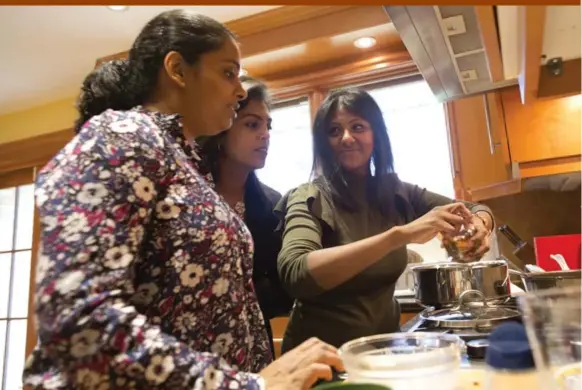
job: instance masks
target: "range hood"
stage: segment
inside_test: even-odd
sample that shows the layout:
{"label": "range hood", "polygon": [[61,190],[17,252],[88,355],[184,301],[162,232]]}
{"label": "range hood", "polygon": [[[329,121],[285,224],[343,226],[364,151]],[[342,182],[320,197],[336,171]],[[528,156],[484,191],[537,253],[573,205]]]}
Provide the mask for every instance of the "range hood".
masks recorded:
{"label": "range hood", "polygon": [[491,34],[483,35],[481,29],[496,29],[496,22],[493,7],[488,8],[471,6],[383,6],[416,65],[438,100],[442,102],[453,100],[517,84],[517,78],[507,79],[502,75],[496,75],[488,57],[491,52],[496,50],[496,56],[500,57],[498,39],[491,40]]}

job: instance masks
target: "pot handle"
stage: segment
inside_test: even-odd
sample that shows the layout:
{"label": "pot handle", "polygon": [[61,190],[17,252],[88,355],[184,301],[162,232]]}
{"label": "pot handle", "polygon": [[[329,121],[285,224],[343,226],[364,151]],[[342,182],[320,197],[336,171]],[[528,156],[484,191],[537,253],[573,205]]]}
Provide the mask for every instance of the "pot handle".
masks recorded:
{"label": "pot handle", "polygon": [[466,297],[470,295],[474,295],[478,296],[483,303],[484,306],[488,305],[487,304],[484,294],[481,291],[477,290],[467,290],[462,292],[459,296],[458,300],[459,304],[459,308],[465,306],[465,301]]}

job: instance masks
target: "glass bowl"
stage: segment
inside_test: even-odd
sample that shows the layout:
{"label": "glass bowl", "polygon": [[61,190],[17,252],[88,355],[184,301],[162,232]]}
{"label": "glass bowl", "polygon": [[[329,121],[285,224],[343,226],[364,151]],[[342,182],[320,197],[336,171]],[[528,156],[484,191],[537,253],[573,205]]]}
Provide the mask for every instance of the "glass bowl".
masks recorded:
{"label": "glass bowl", "polygon": [[420,333],[401,333],[385,334],[361,338],[350,341],[340,347],[339,352],[344,364],[347,375],[347,380],[351,383],[373,383],[388,386],[394,390],[426,390],[427,386],[433,390],[453,390],[457,388],[458,375],[464,343],[458,336],[448,334],[424,332]]}

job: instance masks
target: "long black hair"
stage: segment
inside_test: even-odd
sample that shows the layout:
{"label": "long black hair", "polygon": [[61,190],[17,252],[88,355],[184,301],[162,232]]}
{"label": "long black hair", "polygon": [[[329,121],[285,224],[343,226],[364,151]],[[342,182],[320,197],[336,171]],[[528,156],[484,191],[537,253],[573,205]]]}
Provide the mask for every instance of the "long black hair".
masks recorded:
{"label": "long black hair", "polygon": [[[221,146],[228,131],[228,129],[220,134],[208,137],[204,137],[197,140],[201,146],[201,153],[203,160],[202,166],[205,171],[211,173],[215,183],[220,182],[220,171],[219,167],[221,154]],[[265,103],[270,110],[272,103],[267,86],[260,81],[249,76],[241,76],[240,80],[247,93],[247,97],[243,100],[239,101],[238,112],[247,107],[250,102],[255,101]],[[255,173],[251,172],[248,177],[245,186],[244,201],[248,215],[255,215],[258,209],[262,210],[267,203],[259,181]]]}
{"label": "long black hair", "polygon": [[392,200],[398,179],[394,171],[394,159],[386,125],[380,108],[371,95],[364,90],[352,88],[348,89],[339,89],[331,92],[322,103],[315,116],[313,128],[313,148],[314,158],[312,170],[312,176],[314,183],[331,193],[334,202],[351,211],[357,210],[357,205],[350,193],[345,177],[345,173],[336,158],[330,144],[328,135],[331,124],[338,110],[342,109],[365,120],[370,124],[373,135],[374,145],[368,170],[367,187],[368,201],[375,205],[385,216],[392,214],[395,206]]}
{"label": "long black hair", "polygon": [[146,24],[132,45],[127,60],[116,60],[104,63],[100,67],[89,74],[83,82],[77,105],[79,117],[75,123],[75,132],[78,132],[86,121],[108,109],[125,110],[146,103],[153,93],[158,81],[159,73],[166,55],[172,51],[178,52],[188,64],[193,65],[197,63],[202,55],[220,49],[228,38],[234,38],[234,34],[225,26],[212,18],[203,15],[193,14],[183,10],[172,10],[161,13]]}

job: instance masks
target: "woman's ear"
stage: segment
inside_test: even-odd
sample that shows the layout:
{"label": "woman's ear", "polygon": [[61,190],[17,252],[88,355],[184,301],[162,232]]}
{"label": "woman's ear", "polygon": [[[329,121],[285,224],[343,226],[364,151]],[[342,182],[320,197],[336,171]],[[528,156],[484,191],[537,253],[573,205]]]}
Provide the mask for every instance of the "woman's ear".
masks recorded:
{"label": "woman's ear", "polygon": [[163,62],[165,71],[171,80],[175,82],[179,87],[184,88],[185,86],[185,82],[184,78],[186,62],[184,60],[181,54],[175,51],[170,51],[165,57]]}

